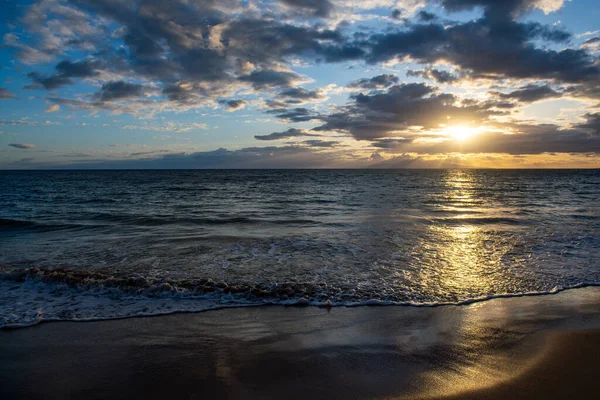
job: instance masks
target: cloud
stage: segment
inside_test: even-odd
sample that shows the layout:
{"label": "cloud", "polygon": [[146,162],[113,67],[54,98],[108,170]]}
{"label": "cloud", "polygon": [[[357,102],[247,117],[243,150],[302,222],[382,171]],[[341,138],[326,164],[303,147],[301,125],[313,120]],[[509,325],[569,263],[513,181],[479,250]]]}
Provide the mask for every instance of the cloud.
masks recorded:
{"label": "cloud", "polygon": [[450,11],[457,11],[473,9],[475,7],[480,7],[484,8],[486,13],[495,15],[517,17],[530,10],[537,8],[543,11],[547,14],[559,10],[564,5],[564,0],[479,0],[441,0],[441,4]]}
{"label": "cloud", "polygon": [[294,72],[288,71],[262,70],[257,70],[248,75],[240,76],[239,80],[251,83],[255,89],[259,90],[267,88],[278,87],[285,87],[299,84],[304,80],[301,76]]}
{"label": "cloud", "polygon": [[426,6],[428,0],[397,0],[395,3],[397,7],[397,10],[401,11],[401,15],[408,17],[412,16],[415,12],[422,8]]}
{"label": "cloud", "polygon": [[[52,90],[48,112],[64,109],[130,113],[140,117],[154,117],[154,113],[186,111],[198,107],[234,111],[251,104],[266,104],[262,111],[284,123],[311,123],[314,130],[292,128],[255,137],[259,140],[316,136],[318,132],[337,132],[364,142],[360,144],[383,154],[410,149],[427,153],[442,151],[558,151],[595,149],[598,119],[590,100],[600,100],[600,70],[595,33],[575,38],[563,28],[525,20],[527,13],[535,9],[548,13],[561,9],[564,0],[375,0],[363,2],[300,0],[278,0],[274,2],[250,2],[234,0],[156,1],[73,0],[69,1],[34,1],[24,9],[23,17],[12,33],[4,34],[3,42],[21,62],[29,65],[44,63],[39,67],[18,66],[31,81],[27,88]],[[591,106],[580,122],[562,126],[519,122],[518,109],[534,102],[563,96],[581,99]],[[440,138],[441,126],[450,122],[497,128],[481,135],[493,143],[481,144],[478,138],[461,144]],[[325,86],[324,79],[344,79],[344,75],[356,79],[348,84],[353,93],[346,104],[310,104],[323,101],[333,92]],[[205,127],[147,119],[121,128],[178,132]],[[368,71],[407,70],[411,81],[430,81],[426,83],[402,83],[394,73],[360,78],[355,71],[364,66]],[[338,68],[353,71],[333,77],[314,68],[326,63],[345,63]],[[334,141],[308,140],[295,147],[337,147]],[[467,96],[469,85],[494,88],[486,93],[479,89],[475,98]],[[220,153],[218,157],[246,157],[249,152]],[[11,124],[32,125],[41,123],[15,119]],[[454,86],[445,93],[433,83]],[[1,98],[13,97],[11,92],[0,89]],[[478,10],[471,14],[451,15],[465,10]],[[305,154],[300,150],[289,148],[288,154]],[[388,16],[392,8],[398,21],[392,21]],[[255,150],[264,156],[269,150]],[[299,86],[311,82],[310,89]],[[401,61],[403,66],[389,65]],[[342,87],[336,94],[349,90]]]}
{"label": "cloud", "polygon": [[0,88],[0,99],[10,99],[15,97],[14,93],[5,88]]}
{"label": "cloud", "polygon": [[71,78],[87,78],[99,75],[98,69],[102,67],[103,63],[99,61],[89,60],[85,60],[74,62],[70,62],[68,59],[60,62],[55,66],[55,70],[53,74],[49,76],[45,76],[37,72],[29,72],[28,77],[35,82],[34,83],[26,86],[26,88],[43,88],[49,90],[58,88],[65,85],[69,85],[74,83]]}
{"label": "cloud", "polygon": [[422,22],[429,22],[433,21],[437,19],[437,17],[435,14],[422,10],[417,15],[418,20]]}
{"label": "cloud", "polygon": [[328,17],[334,7],[332,3],[328,0],[278,0],[282,3],[288,7],[293,9],[298,12],[310,15],[317,17]]}
{"label": "cloud", "polygon": [[149,131],[170,132],[185,132],[198,129],[206,130],[209,127],[203,123],[184,123],[169,121],[163,124],[149,123],[142,125],[125,125],[121,127],[121,129],[130,130],[145,130]]}
{"label": "cloud", "polygon": [[292,122],[296,123],[301,122],[306,122],[317,119],[321,118],[320,114],[316,112],[303,107],[298,107],[289,109],[283,108],[278,108],[265,111],[269,114],[275,115],[279,119],[286,122]]}
{"label": "cloud", "polygon": [[596,135],[591,135],[581,130],[575,129],[561,129],[557,126],[549,124],[531,125],[521,124],[514,127],[521,133],[488,132],[474,136],[463,142],[453,141],[447,141],[442,143],[426,145],[415,145],[404,148],[410,151],[415,150],[422,154],[458,152],[459,153],[497,153],[520,154],[563,153],[600,153],[600,137]]}
{"label": "cloud", "polygon": [[15,120],[6,120],[0,119],[0,125],[25,126],[35,126],[39,124],[38,122],[34,121],[30,121],[25,118],[21,118],[23,119]]}
{"label": "cloud", "polygon": [[339,109],[332,114],[320,116],[324,124],[313,128],[317,131],[334,131],[348,133],[358,140],[370,140],[397,135],[414,127],[418,127],[427,129],[436,128],[448,122],[448,117],[458,120],[473,121],[481,121],[495,112],[491,108],[495,105],[476,102],[472,102],[462,105],[454,95],[438,92],[437,88],[421,83],[397,84],[389,88],[384,92],[376,92],[366,95],[361,93],[351,96],[352,103]]}
{"label": "cloud", "polygon": [[397,149],[404,147],[407,143],[411,143],[414,139],[407,138],[403,138],[399,139],[395,138],[391,139],[380,139],[372,143],[373,147],[390,150]]}
{"label": "cloud", "polygon": [[587,130],[591,132],[596,137],[600,136],[600,111],[595,113],[587,113],[582,117],[587,121],[583,123],[576,124],[576,128]]}
{"label": "cloud", "polygon": [[580,83],[592,80],[596,82],[600,81],[600,67],[586,50],[572,49],[555,50],[535,47],[534,40],[541,40],[553,42],[565,42],[570,36],[566,31],[553,27],[549,27],[533,22],[518,22],[508,19],[497,20],[487,16],[478,20],[446,26],[439,24],[417,24],[403,30],[370,36],[363,45],[368,49],[366,59],[371,63],[387,62],[393,60],[402,60],[407,58],[426,64],[445,62],[458,68],[476,78],[499,79],[509,78],[522,79],[549,79],[557,82]]}
{"label": "cloud", "polygon": [[[35,70],[28,75],[32,82],[28,87],[54,90],[76,83],[78,79],[94,79],[100,84],[135,81],[141,83],[152,82],[153,87],[158,87],[162,96],[144,107],[160,109],[167,107],[190,108],[213,104],[220,98],[230,97],[238,90],[249,85],[257,92],[294,86],[307,80],[289,69],[291,57],[328,62],[335,62],[359,58],[364,54],[358,47],[349,45],[343,34],[320,25],[301,24],[291,20],[280,22],[268,12],[266,4],[260,12],[235,0],[190,2],[186,0],[176,0],[167,3],[150,0],[141,0],[128,4],[109,0],[75,0],[71,3],[37,2],[29,7],[23,20],[24,28],[32,40],[26,46],[15,33],[6,34],[4,39],[5,45],[40,55],[20,58],[31,63],[47,62],[63,55],[84,54],[84,59],[72,61],[68,59],[60,61],[49,75]],[[325,16],[332,10],[332,3],[325,1],[284,0],[286,8],[316,16]],[[88,101],[86,108],[107,108],[102,102],[115,98],[101,93],[92,101]],[[118,97],[132,102],[135,95]],[[125,110],[140,108],[132,103],[132,107]]]}
{"label": "cloud", "polygon": [[226,110],[230,112],[242,109],[246,106],[247,102],[243,100],[239,99],[235,100],[230,100],[225,102],[226,106]]}
{"label": "cloud", "polygon": [[352,82],[347,86],[350,88],[375,89],[388,87],[398,82],[398,78],[396,75],[388,74],[383,74],[370,78],[363,78]]}
{"label": "cloud", "polygon": [[297,87],[293,87],[280,91],[277,96],[278,99],[285,99],[285,103],[290,104],[301,104],[306,102],[315,101],[319,101],[327,98],[322,94],[321,90],[308,90],[303,88]]}
{"label": "cloud", "polygon": [[377,152],[375,152],[371,154],[369,158],[374,161],[380,161],[384,160],[384,157],[380,154]]}
{"label": "cloud", "polygon": [[423,70],[410,70],[407,72],[407,76],[412,77],[420,77],[432,80],[438,83],[445,84],[455,83],[461,79],[458,76],[448,71],[441,70],[430,68]]}
{"label": "cloud", "polygon": [[561,97],[562,93],[556,91],[548,85],[528,85],[508,93],[490,92],[503,99],[510,100],[516,100],[525,103],[531,103],[545,99]]}
{"label": "cloud", "polygon": [[16,148],[21,149],[27,150],[36,148],[37,147],[33,144],[23,143],[9,143],[8,146],[11,146]]}
{"label": "cloud", "polygon": [[44,76],[36,72],[32,72],[27,75],[34,83],[26,86],[26,88],[30,89],[43,88],[49,90],[55,89],[65,85],[73,84],[73,81],[69,77],[59,76],[61,75]]}
{"label": "cloud", "polygon": [[189,153],[169,153],[153,151],[152,154],[140,154],[138,159],[122,160],[90,160],[83,162],[67,164],[69,168],[130,168],[151,169],[172,168],[187,169],[206,168],[210,169],[237,168],[243,169],[262,168],[312,168],[337,167],[341,168],[361,165],[360,161],[346,157],[342,154],[336,154],[321,151],[308,146],[289,145],[284,146],[249,147],[236,150],[230,150],[222,148],[212,151]]}
{"label": "cloud", "polygon": [[274,132],[267,135],[255,135],[254,138],[258,140],[277,140],[286,139],[305,136],[321,136],[318,134],[310,133],[303,129],[289,128],[288,130],[280,132]]}
{"label": "cloud", "polygon": [[308,145],[312,147],[329,148],[339,147],[340,143],[339,141],[333,141],[313,140],[306,140],[302,142],[303,144]]}
{"label": "cloud", "polygon": [[103,84],[100,90],[96,93],[95,97],[102,102],[118,100],[141,96],[143,93],[143,86],[140,84],[130,83],[122,81],[114,81]]}

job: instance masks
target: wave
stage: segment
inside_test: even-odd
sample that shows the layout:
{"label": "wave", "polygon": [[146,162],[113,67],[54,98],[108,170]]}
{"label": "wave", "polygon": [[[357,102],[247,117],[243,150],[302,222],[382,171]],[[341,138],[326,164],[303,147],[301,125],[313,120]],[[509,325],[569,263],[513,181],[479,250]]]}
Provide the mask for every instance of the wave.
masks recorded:
{"label": "wave", "polygon": [[46,223],[31,221],[0,218],[0,232],[4,232],[18,230],[24,230],[47,231],[67,229],[88,227],[87,225],[77,224],[68,224]]}
{"label": "wave", "polygon": [[79,204],[107,204],[118,203],[118,201],[114,199],[106,198],[93,198],[89,199],[85,199],[74,201],[74,203]]}
{"label": "wave", "polygon": [[595,282],[583,282],[565,287],[555,287],[548,290],[530,291],[518,293],[495,293],[476,297],[443,301],[402,297],[402,295],[381,295],[381,291],[354,287],[333,286],[325,283],[300,283],[290,282],[270,283],[218,282],[211,279],[193,279],[171,280],[155,277],[131,276],[114,276],[106,273],[63,269],[51,269],[29,268],[0,273],[0,328],[15,328],[29,326],[45,321],[85,321],[158,315],[182,312],[197,312],[224,308],[269,305],[333,307],[385,306],[437,307],[451,305],[455,306],[466,305],[491,299],[555,294],[565,290],[600,285]]}
{"label": "wave", "polygon": [[524,222],[522,219],[506,217],[452,217],[448,218],[434,218],[430,220],[440,223],[455,224],[472,224],[476,225],[495,224],[499,224],[516,225],[520,224]]}
{"label": "wave", "polygon": [[0,229],[5,228],[24,228],[31,227],[37,225],[35,222],[26,221],[20,220],[16,220],[10,219],[0,218]]}
{"label": "wave", "polygon": [[161,216],[150,217],[145,216],[108,214],[96,214],[89,217],[90,220],[147,226],[174,225],[216,225],[239,224],[317,224],[321,222],[310,219],[269,219],[245,217],[240,216],[236,217],[210,218],[208,217],[204,218]]}

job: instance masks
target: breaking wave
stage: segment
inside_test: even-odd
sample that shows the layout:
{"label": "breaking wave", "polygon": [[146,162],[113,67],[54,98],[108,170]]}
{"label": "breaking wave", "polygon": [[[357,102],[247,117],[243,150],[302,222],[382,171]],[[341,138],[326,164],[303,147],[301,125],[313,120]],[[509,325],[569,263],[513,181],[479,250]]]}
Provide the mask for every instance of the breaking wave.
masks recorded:
{"label": "breaking wave", "polygon": [[442,301],[420,298],[411,298],[405,293],[383,295],[375,288],[364,288],[333,286],[326,283],[297,283],[293,282],[261,283],[226,282],[203,279],[168,280],[157,277],[129,276],[114,276],[100,272],[79,271],[61,268],[55,269],[28,268],[0,273],[0,328],[16,328],[29,326],[45,321],[87,321],[161,315],[182,312],[197,312],[224,308],[267,305],[333,307],[378,306],[402,306],[431,307],[449,305],[464,305],[497,298],[553,294],[569,289],[600,285],[595,282],[583,282],[567,287],[555,287],[549,290],[533,291],[518,293],[497,293],[479,297]]}

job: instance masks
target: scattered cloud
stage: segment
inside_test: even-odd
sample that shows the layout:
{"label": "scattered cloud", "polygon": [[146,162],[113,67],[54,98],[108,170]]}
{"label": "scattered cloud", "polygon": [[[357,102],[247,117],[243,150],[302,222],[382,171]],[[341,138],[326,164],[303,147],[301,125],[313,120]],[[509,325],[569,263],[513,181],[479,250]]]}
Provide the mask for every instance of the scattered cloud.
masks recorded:
{"label": "scattered cloud", "polygon": [[0,88],[0,99],[11,99],[15,97],[15,94],[5,88]]}
{"label": "scattered cloud", "polygon": [[36,148],[37,147],[33,144],[23,143],[9,143],[8,145],[15,148],[20,149],[27,150]]}
{"label": "scattered cloud", "polygon": [[286,139],[304,136],[322,136],[314,133],[307,132],[309,131],[303,129],[289,128],[288,130],[280,132],[274,132],[267,135],[255,135],[254,138],[258,140],[275,140]]}
{"label": "scattered cloud", "polygon": [[364,78],[351,82],[348,86],[349,88],[366,89],[372,89],[383,88],[388,87],[399,82],[398,76],[390,74],[383,74],[370,78]]}
{"label": "scattered cloud", "polygon": [[[57,112],[74,126],[93,125],[87,118],[102,119],[95,125],[111,129],[170,132],[216,129],[219,118],[228,118],[227,125],[252,121],[270,125],[254,138],[261,141],[293,139],[273,146],[191,153],[161,149],[135,151],[126,155],[154,165],[173,163],[180,165],[283,165],[286,157],[295,166],[312,160],[318,165],[328,164],[320,153],[337,154],[330,164],[346,165],[346,158],[360,159],[359,165],[423,165],[425,155],[448,153],[537,155],[550,152],[568,154],[598,153],[600,94],[600,38],[595,30],[576,35],[563,23],[544,23],[539,13],[551,14],[562,9],[568,0],[372,0],[354,3],[341,0],[283,0],[251,2],[238,0],[172,1],[138,0],[131,2],[108,0],[35,0],[22,4],[20,18],[10,25],[2,38],[3,50],[15,61],[4,67],[9,76],[0,92],[4,111],[0,116],[0,125],[11,125],[18,131],[60,122],[40,120],[40,111]],[[466,141],[452,140],[444,130],[453,126],[477,127],[477,134]],[[22,119],[17,103],[29,97],[41,109]],[[210,135],[212,148],[231,144],[217,135]],[[547,110],[529,106],[540,101],[555,100]],[[252,133],[241,132],[240,143],[248,143]],[[14,148],[31,149],[27,143],[9,143]],[[107,123],[123,113],[122,121]],[[285,129],[273,128],[274,124],[286,124]],[[320,139],[297,139],[316,136]]]}
{"label": "scattered cloud", "polygon": [[226,110],[230,112],[242,109],[246,106],[247,102],[243,100],[237,99],[233,100],[225,101],[226,109]]}

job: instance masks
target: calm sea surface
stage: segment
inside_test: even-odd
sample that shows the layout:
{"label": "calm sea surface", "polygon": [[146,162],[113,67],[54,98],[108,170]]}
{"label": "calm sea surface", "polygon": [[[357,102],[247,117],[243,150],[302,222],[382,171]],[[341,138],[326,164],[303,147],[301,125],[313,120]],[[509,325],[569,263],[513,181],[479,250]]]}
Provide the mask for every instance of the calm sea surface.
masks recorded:
{"label": "calm sea surface", "polygon": [[600,282],[600,170],[436,170],[432,171],[394,170],[229,170],[225,171],[0,171],[0,326],[29,324],[51,319],[84,320],[269,303],[322,305],[397,304],[430,305],[533,292],[548,292]]}

